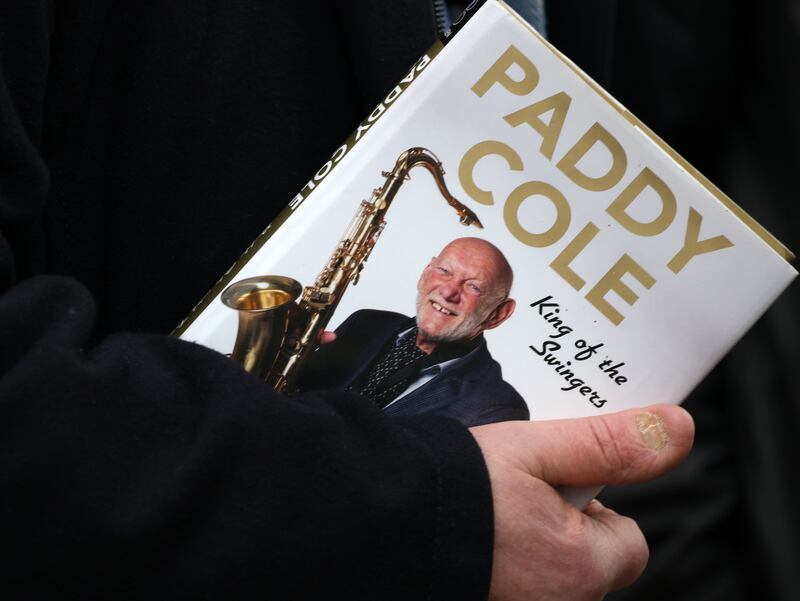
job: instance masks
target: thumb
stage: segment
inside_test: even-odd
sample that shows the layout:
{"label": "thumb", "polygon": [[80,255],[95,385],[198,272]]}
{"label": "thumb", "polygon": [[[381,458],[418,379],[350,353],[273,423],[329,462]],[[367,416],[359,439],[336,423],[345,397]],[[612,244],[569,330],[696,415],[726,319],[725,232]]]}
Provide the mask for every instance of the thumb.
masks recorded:
{"label": "thumb", "polygon": [[690,415],[680,407],[669,405],[657,405],[652,407],[577,419],[530,422],[526,432],[516,431],[505,442],[516,446],[517,451],[510,454],[530,473],[553,486],[594,486],[637,482],[652,479],[672,469],[685,458],[691,447],[694,435],[694,424]]}

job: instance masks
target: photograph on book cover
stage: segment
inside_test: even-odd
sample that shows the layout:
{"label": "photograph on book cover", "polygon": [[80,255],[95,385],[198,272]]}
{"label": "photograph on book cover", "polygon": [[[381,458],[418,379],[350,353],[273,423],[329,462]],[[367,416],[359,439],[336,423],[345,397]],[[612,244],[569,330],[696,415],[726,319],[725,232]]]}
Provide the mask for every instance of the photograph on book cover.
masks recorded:
{"label": "photograph on book cover", "polygon": [[310,304],[335,308],[325,328],[338,333],[305,361],[296,387],[335,387],[360,391],[395,416],[432,412],[453,417],[469,425],[507,419],[547,419],[613,411],[647,403],[680,402],[797,275],[787,260],[789,253],[710,184],[500,3],[488,1],[443,48],[419,61],[409,73],[410,85],[387,97],[355,136],[357,143],[343,145],[291,205],[287,218],[251,251],[246,262],[229,273],[182,330],[181,336],[230,354],[237,331],[237,314],[220,301],[221,288],[232,282],[266,274],[285,276],[310,287],[365,218],[362,201],[369,205],[388,188],[392,193],[380,238],[362,244],[369,260],[341,280],[357,274],[357,286],[334,279],[335,299],[317,290]]}

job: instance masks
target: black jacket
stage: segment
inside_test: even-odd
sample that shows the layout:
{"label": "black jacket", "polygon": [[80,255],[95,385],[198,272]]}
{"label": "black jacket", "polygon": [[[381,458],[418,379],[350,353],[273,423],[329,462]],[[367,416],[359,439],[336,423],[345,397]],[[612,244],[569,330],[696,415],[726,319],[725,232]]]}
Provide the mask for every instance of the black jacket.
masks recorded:
{"label": "black jacket", "polygon": [[5,558],[0,564],[2,598],[231,599],[485,599],[491,570],[492,518],[489,483],[477,445],[465,429],[451,420],[429,417],[392,420],[346,393],[314,394],[288,400],[271,392],[218,353],[165,336],[322,163],[328,154],[435,37],[429,3],[261,3],[73,1],[0,3],[0,291],[0,524]]}
{"label": "black jacket", "polygon": [[[403,396],[384,408],[385,414],[394,416],[437,415],[452,418],[469,427],[502,421],[529,419],[529,412],[524,400],[509,383],[503,380],[500,364],[492,358],[483,339],[479,346],[424,385]],[[308,385],[320,389],[347,390],[361,377],[399,328],[410,321],[407,316],[389,311],[361,310],[349,316],[336,330],[337,340],[317,350],[306,368],[304,378]]]}

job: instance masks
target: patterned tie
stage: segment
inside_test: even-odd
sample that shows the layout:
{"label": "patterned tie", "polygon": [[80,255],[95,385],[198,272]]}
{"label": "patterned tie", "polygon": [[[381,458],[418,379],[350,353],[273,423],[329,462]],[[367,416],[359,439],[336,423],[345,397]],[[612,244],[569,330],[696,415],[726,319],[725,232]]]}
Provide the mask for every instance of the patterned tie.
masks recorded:
{"label": "patterned tie", "polygon": [[386,406],[412,382],[419,375],[417,365],[427,355],[416,346],[417,330],[415,326],[409,333],[383,353],[370,369],[363,385],[359,390],[360,394],[370,399],[382,408]]}

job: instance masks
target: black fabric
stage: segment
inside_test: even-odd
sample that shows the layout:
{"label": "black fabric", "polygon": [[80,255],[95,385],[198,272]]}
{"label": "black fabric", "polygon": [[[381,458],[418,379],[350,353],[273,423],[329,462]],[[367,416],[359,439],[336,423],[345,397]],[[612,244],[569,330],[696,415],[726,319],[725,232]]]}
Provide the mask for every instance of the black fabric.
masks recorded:
{"label": "black fabric", "polygon": [[[353,55],[358,27],[333,3],[126,2],[111,0],[32,1],[0,3],[0,281],[0,526],[5,554],[0,566],[2,598],[125,599],[486,599],[491,566],[492,518],[489,480],[475,441],[460,424],[437,417],[390,419],[353,394],[311,393],[288,400],[271,392],[218,353],[164,336],[305,182],[367,109],[432,41],[425,32],[409,39],[389,32],[374,40],[375,54]],[[405,2],[409,22],[425,21],[428,3]],[[361,77],[372,60],[375,78]]]}
{"label": "black fabric", "polygon": [[335,4],[344,36],[346,53],[353,70],[353,84],[364,104],[370,111],[386,95],[419,56],[431,46],[437,35],[432,1],[408,0],[394,0],[390,2],[377,2],[373,0],[337,0]]}
{"label": "black fabric", "polygon": [[617,22],[617,0],[595,0],[588,2],[581,0],[546,0],[545,4],[548,38],[584,71],[602,86],[608,86],[612,68],[612,61],[616,59],[613,51]]}

